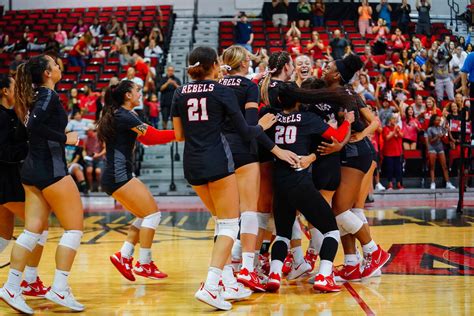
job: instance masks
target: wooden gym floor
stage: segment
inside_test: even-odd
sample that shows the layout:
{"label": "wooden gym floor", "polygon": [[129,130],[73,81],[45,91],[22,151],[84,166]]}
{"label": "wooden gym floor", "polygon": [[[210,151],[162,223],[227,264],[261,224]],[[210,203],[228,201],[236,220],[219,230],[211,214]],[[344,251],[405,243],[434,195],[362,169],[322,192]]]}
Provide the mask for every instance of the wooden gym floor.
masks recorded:
{"label": "wooden gym floor", "polygon": [[[369,315],[472,315],[474,311],[474,302],[472,298],[474,283],[474,209],[468,209],[461,215],[457,215],[454,208],[456,200],[452,198],[434,200],[430,198],[424,199],[418,195],[407,195],[402,198],[384,199],[377,202],[366,212],[375,241],[391,252],[392,258],[384,268],[382,277],[345,285],[342,292],[334,294],[320,294],[313,292],[311,285],[301,281],[289,285],[285,280],[279,294],[255,294],[248,300],[235,303],[232,312],[215,312],[210,308],[194,299],[193,295],[206,274],[212,244],[213,222],[196,197],[177,197],[157,198],[163,214],[162,221],[156,233],[153,256],[159,268],[170,275],[168,279],[153,281],[137,277],[136,282],[129,282],[118,273],[109,261],[109,255],[120,249],[129,224],[134,218],[119,206],[115,206],[112,199],[103,197],[84,198],[86,213],[85,234],[70,279],[74,296],[87,307],[83,315],[194,315],[211,313],[218,315]],[[55,220],[51,219],[52,226],[40,266],[40,276],[48,286],[54,274],[54,255],[55,247],[62,233]],[[60,315],[69,311],[44,299],[26,299],[37,315]],[[6,280],[11,245],[0,257],[0,285]],[[16,314],[0,301],[0,315]],[[342,252],[340,248],[335,263],[342,263]],[[15,230],[15,236],[23,229],[20,224]],[[308,245],[304,239],[304,249]]]}

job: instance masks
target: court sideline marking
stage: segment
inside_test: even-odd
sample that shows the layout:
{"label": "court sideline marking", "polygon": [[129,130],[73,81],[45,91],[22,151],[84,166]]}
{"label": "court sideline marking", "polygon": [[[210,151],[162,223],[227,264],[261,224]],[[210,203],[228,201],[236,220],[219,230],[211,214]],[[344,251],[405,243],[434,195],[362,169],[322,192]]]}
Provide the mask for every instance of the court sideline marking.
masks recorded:
{"label": "court sideline marking", "polygon": [[367,304],[360,296],[355,289],[351,286],[349,282],[345,282],[344,285],[349,292],[365,313],[369,316],[374,316],[376,315]]}

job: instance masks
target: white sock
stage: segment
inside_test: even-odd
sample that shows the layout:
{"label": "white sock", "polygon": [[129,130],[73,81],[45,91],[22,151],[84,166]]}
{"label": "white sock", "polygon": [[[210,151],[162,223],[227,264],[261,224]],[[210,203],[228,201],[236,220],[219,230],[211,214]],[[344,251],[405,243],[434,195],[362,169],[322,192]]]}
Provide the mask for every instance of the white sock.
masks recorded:
{"label": "white sock", "polygon": [[293,255],[294,261],[295,264],[297,265],[303,263],[304,259],[304,256],[303,251],[301,246],[297,246],[299,247],[292,248],[291,251]]}
{"label": "white sock", "polygon": [[0,252],[1,254],[3,250],[6,249],[10,241],[10,240],[5,239],[1,237],[0,238]]}
{"label": "white sock", "polygon": [[272,260],[271,262],[270,273],[275,273],[279,275],[281,278],[282,272],[283,262],[279,260]]}
{"label": "white sock", "polygon": [[356,254],[350,254],[348,255],[344,255],[344,265],[355,266],[359,263],[359,261]]}
{"label": "white sock", "polygon": [[238,238],[234,243],[232,248],[231,255],[233,260],[238,260],[242,259],[242,253],[241,242]]}
{"label": "white sock", "polygon": [[21,271],[11,268],[9,271],[8,277],[7,281],[4,286],[9,289],[16,292],[20,292],[21,291],[21,287],[22,275],[23,274]]}
{"label": "white sock", "polygon": [[243,252],[242,255],[242,268],[246,268],[249,272],[253,272],[254,271],[254,267],[255,253],[251,252]]}
{"label": "white sock", "polygon": [[237,281],[233,273],[233,270],[232,265],[228,264],[230,265],[225,265],[223,270],[222,273],[222,283],[223,281],[224,286],[234,286]]}
{"label": "white sock", "polygon": [[38,275],[38,271],[37,267],[32,267],[26,266],[24,272],[24,280],[29,283],[35,283]]}
{"label": "white sock", "polygon": [[355,245],[356,253],[356,254],[358,262],[361,262],[362,260],[362,258],[358,247],[356,246]]}
{"label": "white sock", "polygon": [[52,287],[55,291],[63,291],[67,289],[68,287],[68,282],[67,282],[70,272],[60,270],[56,269],[55,271],[55,275]]}
{"label": "white sock", "polygon": [[310,230],[311,234],[310,247],[316,250],[316,254],[319,254],[323,242],[324,236],[319,230],[315,228],[311,228]]}
{"label": "white sock", "polygon": [[220,269],[213,267],[209,267],[208,269],[208,273],[207,278],[205,284],[206,288],[210,290],[218,290],[218,287],[219,281],[223,271]]}
{"label": "white sock", "polygon": [[140,264],[148,264],[152,261],[151,248],[140,248],[140,258],[139,260]]}
{"label": "white sock", "polygon": [[321,274],[326,277],[332,274],[333,270],[333,262],[326,260],[321,260],[320,263],[318,274]]}
{"label": "white sock", "polygon": [[133,256],[134,250],[134,245],[131,243],[127,241],[125,241],[120,251],[123,258],[129,258]]}
{"label": "white sock", "polygon": [[363,251],[364,255],[366,254],[370,254],[374,252],[378,249],[377,244],[372,240],[367,244],[362,246]]}

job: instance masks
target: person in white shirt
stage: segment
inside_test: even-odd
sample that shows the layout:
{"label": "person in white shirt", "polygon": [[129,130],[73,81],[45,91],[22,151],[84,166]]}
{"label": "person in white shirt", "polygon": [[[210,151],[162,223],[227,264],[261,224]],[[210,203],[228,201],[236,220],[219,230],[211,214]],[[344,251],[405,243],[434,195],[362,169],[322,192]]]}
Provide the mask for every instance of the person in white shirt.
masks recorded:
{"label": "person in white shirt", "polygon": [[461,45],[460,45],[456,47],[455,52],[452,56],[452,58],[450,62],[450,66],[452,70],[453,69],[457,66],[460,70],[463,67],[467,54],[463,49]]}
{"label": "person in white shirt", "polygon": [[140,89],[140,104],[134,108],[134,110],[139,116],[141,120],[146,122],[149,121],[144,118],[143,107],[144,106],[143,101],[143,91],[144,83],[142,79],[138,77],[135,76],[136,72],[134,67],[129,67],[127,71],[127,76],[121,80],[129,80],[134,82]]}
{"label": "person in white shirt", "polygon": [[90,122],[83,119],[80,111],[76,111],[76,112],[72,114],[72,118],[68,123],[66,127],[66,132],[77,132],[80,140],[84,140],[87,136],[86,133],[88,126]]}
{"label": "person in white shirt", "polygon": [[149,45],[145,48],[144,53],[144,57],[149,58],[155,57],[159,58],[163,55],[163,51],[160,46],[156,45],[156,44],[155,40],[150,40]]}

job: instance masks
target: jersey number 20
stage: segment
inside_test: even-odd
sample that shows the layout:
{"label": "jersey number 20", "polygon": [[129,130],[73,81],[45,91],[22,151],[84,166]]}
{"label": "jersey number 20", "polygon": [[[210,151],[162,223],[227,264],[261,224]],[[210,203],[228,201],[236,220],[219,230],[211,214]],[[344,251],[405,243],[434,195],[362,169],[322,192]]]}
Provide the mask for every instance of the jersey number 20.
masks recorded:
{"label": "jersey number 20", "polygon": [[275,131],[275,143],[278,144],[291,144],[295,143],[297,134],[297,127],[295,126],[276,126]]}
{"label": "jersey number 20", "polygon": [[188,120],[191,121],[206,121],[210,118],[208,118],[207,107],[207,98],[202,98],[200,99],[194,98],[188,100],[187,104],[188,108]]}

